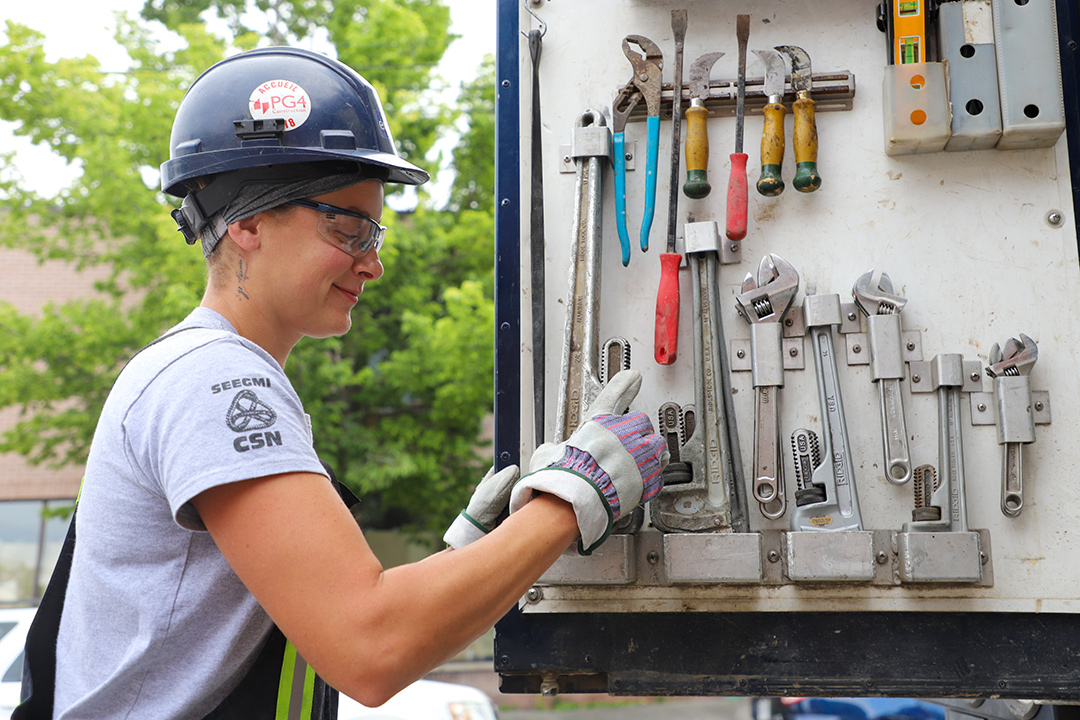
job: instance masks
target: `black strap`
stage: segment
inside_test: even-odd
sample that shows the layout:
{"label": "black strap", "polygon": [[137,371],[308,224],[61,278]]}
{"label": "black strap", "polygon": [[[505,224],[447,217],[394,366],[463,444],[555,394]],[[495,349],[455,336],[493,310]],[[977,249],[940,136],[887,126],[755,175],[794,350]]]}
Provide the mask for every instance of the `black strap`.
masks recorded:
{"label": "black strap", "polygon": [[546,383],[545,378],[546,343],[545,304],[545,252],[544,203],[539,72],[542,31],[534,29],[528,33],[528,42],[532,63],[532,113],[530,238],[531,290],[532,347],[534,390],[534,427],[537,446],[544,441]]}

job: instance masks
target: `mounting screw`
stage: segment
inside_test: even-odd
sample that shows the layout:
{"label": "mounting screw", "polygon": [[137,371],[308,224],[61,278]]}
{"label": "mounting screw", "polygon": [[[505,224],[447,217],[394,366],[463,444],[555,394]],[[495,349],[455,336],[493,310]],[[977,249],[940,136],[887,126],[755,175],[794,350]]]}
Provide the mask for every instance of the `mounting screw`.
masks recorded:
{"label": "mounting screw", "polygon": [[857,354],[861,353],[861,347],[859,344],[855,344],[852,348],[853,353]]}
{"label": "mounting screw", "polygon": [[505,451],[504,451],[500,453],[500,459],[504,461],[509,461],[510,459],[510,453]]}
{"label": "mounting screw", "polygon": [[973,381],[978,381],[980,377],[980,373],[976,371],[977,372],[972,372],[970,375],[970,379]]}
{"label": "mounting screw", "polygon": [[768,562],[775,563],[780,560],[780,555],[778,551],[774,550],[770,550],[767,555]]}
{"label": "mounting screw", "polygon": [[982,565],[986,565],[989,559],[988,555],[984,552],[980,552],[980,562]]}
{"label": "mounting screw", "polygon": [[1040,401],[1035,401],[1034,406],[1035,410],[1041,412],[1044,408],[1044,404]]}
{"label": "mounting screw", "polygon": [[1058,210],[1051,210],[1046,214],[1045,219],[1048,225],[1053,228],[1060,228],[1064,222],[1064,216],[1062,212]]}
{"label": "mounting screw", "polygon": [[985,412],[987,408],[986,404],[984,403],[980,403],[976,406],[980,413],[981,412]]}
{"label": "mounting screw", "polygon": [[647,562],[652,565],[658,564],[659,559],[659,554],[655,551],[650,551],[647,555]]}
{"label": "mounting screw", "polygon": [[908,341],[906,345],[908,351],[914,351],[916,346],[914,342],[910,341]]}
{"label": "mounting screw", "polygon": [[509,203],[511,202],[509,198],[504,198],[500,201],[500,205],[503,207],[507,207],[511,204]]}
{"label": "mounting screw", "polygon": [[507,79],[508,80],[503,80],[500,85],[504,88],[508,88],[511,86],[511,82]]}
{"label": "mounting screw", "polygon": [[879,551],[876,556],[876,560],[878,564],[883,565],[888,561],[888,555],[883,551]]}
{"label": "mounting screw", "polygon": [[798,348],[793,347],[789,349],[789,355],[792,357],[797,357],[799,353],[799,352]]}
{"label": "mounting screw", "polygon": [[543,594],[542,590],[538,587],[533,586],[527,592],[526,596],[529,602],[533,603],[538,602],[543,599]]}
{"label": "mounting screw", "polygon": [[917,383],[921,382],[921,376],[917,374],[913,374],[915,375],[912,375],[912,381],[913,383]]}
{"label": "mounting screw", "polygon": [[852,311],[848,313],[847,317],[849,321],[853,321],[857,319],[857,315],[856,312]]}
{"label": "mounting screw", "polygon": [[738,349],[736,355],[737,353],[737,357],[741,359],[745,358],[745,351],[741,349]]}
{"label": "mounting screw", "polygon": [[784,325],[787,327],[792,327],[794,323],[793,319],[789,317],[784,319]]}

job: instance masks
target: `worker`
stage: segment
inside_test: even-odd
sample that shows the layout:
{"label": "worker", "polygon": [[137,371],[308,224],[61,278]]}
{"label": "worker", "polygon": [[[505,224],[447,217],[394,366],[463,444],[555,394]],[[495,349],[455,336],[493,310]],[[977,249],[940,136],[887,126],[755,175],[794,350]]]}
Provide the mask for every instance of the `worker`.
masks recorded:
{"label": "worker", "polygon": [[642,381],[632,370],[613,377],[586,416],[591,418],[563,444],[540,447],[523,478],[514,466],[488,475],[445,537],[450,548],[416,563],[385,570],[373,554],[329,470],[316,456],[317,436],[283,368],[300,338],[342,335],[350,330],[350,312],[383,270],[379,256],[385,183],[422,184],[428,173],[398,157],[379,98],[368,82],[341,63],[311,51],[264,47],[217,62],[193,83],[177,110],[161,189],[184,202],[172,215],[189,243],[199,243],[209,266],[204,300],[187,318],[135,355],[121,372],[101,412],[68,545],[74,554],[53,578],[28,641],[24,701],[14,718],[334,718],[338,691],[374,707],[456,654],[496,622],[570,545],[588,553],[606,537],[615,521],[658,492],[668,450],[644,414],[626,412]]}

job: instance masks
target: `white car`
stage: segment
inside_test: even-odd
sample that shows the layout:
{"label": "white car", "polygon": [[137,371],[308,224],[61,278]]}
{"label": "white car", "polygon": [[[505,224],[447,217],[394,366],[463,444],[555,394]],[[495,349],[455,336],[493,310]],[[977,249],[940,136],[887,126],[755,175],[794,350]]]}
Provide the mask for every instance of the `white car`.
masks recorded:
{"label": "white car", "polygon": [[23,654],[27,634],[36,612],[36,607],[18,607],[16,608],[0,608],[0,720],[8,720],[20,700]]}
{"label": "white car", "polygon": [[[338,720],[497,720],[496,708],[490,698],[483,692],[470,686],[425,680],[419,680],[406,688],[378,708],[369,708],[344,696],[340,697]],[[23,657],[26,636],[36,611],[35,607],[0,608],[0,720],[9,720],[20,698]]]}
{"label": "white car", "polygon": [[345,696],[340,697],[338,720],[497,720],[497,712],[494,704],[488,695],[478,689],[463,685],[422,679],[408,686],[381,706],[374,708],[369,708]]}

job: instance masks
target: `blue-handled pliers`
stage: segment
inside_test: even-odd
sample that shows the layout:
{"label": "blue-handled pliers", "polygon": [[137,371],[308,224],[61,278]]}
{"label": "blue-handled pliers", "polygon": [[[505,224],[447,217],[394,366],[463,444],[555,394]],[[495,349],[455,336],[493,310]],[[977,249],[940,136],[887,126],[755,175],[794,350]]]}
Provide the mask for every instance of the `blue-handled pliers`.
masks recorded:
{"label": "blue-handled pliers", "polygon": [[[662,80],[661,72],[663,63],[662,54],[658,46],[649,39],[639,35],[627,35],[622,42],[624,53],[631,63],[634,72],[632,82],[645,100],[647,111],[647,140],[645,206],[640,235],[641,251],[647,251],[649,246],[649,235],[655,210]],[[638,45],[645,55],[639,54],[631,49],[631,44]]]}
{"label": "blue-handled pliers", "polygon": [[626,172],[625,127],[628,117],[643,97],[631,81],[621,89],[613,104],[613,148],[615,196],[618,235],[620,240],[622,253],[622,265],[628,266],[630,258],[630,248],[626,222],[625,182]]}

